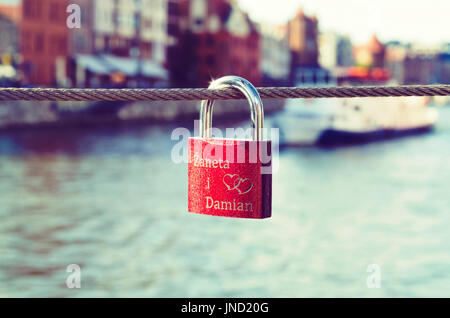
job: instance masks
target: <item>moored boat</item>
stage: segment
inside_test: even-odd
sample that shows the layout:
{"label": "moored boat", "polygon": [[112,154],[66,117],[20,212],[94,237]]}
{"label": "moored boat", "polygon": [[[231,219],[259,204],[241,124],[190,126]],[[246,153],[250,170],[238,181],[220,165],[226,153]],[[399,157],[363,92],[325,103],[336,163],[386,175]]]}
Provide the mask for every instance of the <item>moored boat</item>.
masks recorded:
{"label": "moored boat", "polygon": [[438,119],[438,114],[435,108],[428,107],[429,98],[425,97],[395,97],[393,98],[355,99],[342,100],[341,106],[331,119],[331,124],[327,129],[323,130],[316,142],[319,145],[335,145],[361,143],[369,142],[423,133],[430,131]]}
{"label": "moored boat", "polygon": [[340,145],[370,142],[410,135],[424,133],[430,131],[438,119],[438,114],[436,109],[428,106],[430,98],[424,97],[385,97],[381,98],[318,99],[314,100],[289,100],[285,110],[274,119],[274,126],[280,127],[280,145]]}

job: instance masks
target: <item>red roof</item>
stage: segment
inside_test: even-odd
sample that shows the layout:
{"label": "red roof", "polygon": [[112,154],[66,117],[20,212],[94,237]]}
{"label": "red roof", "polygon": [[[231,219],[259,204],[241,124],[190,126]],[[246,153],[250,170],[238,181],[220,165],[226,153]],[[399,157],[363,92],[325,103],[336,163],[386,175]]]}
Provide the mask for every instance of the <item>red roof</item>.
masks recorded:
{"label": "red roof", "polygon": [[384,46],[382,44],[375,35],[373,35],[370,40],[367,44],[367,49],[368,47],[369,52],[374,53],[378,53],[383,51],[384,50]]}
{"label": "red roof", "polygon": [[0,4],[0,15],[2,15],[8,18],[12,21],[16,23],[19,23],[21,19],[21,6],[19,5],[10,5]]}

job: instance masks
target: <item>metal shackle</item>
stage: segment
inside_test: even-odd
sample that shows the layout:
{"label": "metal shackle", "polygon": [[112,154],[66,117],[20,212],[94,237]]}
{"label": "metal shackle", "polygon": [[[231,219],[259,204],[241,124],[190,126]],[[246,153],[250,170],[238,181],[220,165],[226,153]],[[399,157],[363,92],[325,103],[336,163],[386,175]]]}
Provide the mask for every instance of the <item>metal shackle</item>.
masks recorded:
{"label": "metal shackle", "polygon": [[[225,76],[214,81],[210,84],[209,89],[220,89],[232,87],[237,89],[244,94],[249,103],[251,109],[251,113],[253,140],[259,141],[263,141],[264,115],[263,104],[260,95],[254,86],[248,80],[235,76]],[[212,99],[202,101],[200,113],[200,136],[203,138],[211,138],[212,118],[212,112],[214,104],[214,100]]]}

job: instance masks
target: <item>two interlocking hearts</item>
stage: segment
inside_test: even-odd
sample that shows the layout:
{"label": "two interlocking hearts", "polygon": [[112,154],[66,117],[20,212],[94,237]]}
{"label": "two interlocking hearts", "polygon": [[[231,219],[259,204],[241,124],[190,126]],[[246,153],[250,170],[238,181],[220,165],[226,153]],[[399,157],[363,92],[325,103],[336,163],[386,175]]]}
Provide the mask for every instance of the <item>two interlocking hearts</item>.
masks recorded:
{"label": "two interlocking hearts", "polygon": [[249,178],[240,178],[240,176],[236,174],[232,175],[228,174],[224,176],[223,181],[229,191],[236,190],[241,194],[245,194],[249,192],[252,188],[253,184]]}

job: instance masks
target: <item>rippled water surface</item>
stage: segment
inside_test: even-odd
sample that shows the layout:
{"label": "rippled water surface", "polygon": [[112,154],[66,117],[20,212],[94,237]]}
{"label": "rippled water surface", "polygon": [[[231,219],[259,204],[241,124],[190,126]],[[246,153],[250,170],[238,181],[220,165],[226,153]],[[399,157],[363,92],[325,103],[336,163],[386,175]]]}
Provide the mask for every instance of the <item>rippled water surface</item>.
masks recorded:
{"label": "rippled water surface", "polygon": [[[81,297],[114,296],[131,297],[326,297],[371,297],[450,296],[450,108],[440,110],[440,123],[431,134],[360,146],[334,149],[294,148],[281,150],[279,172],[273,176],[273,218],[265,221],[234,220],[187,214],[187,166],[173,164],[169,155],[174,142],[170,140],[171,126],[146,126],[4,132],[0,134],[0,297]],[[68,264],[80,264],[82,273],[82,288],[77,290],[66,288],[67,269]],[[381,267],[381,289],[367,289],[367,268],[372,263]]]}

